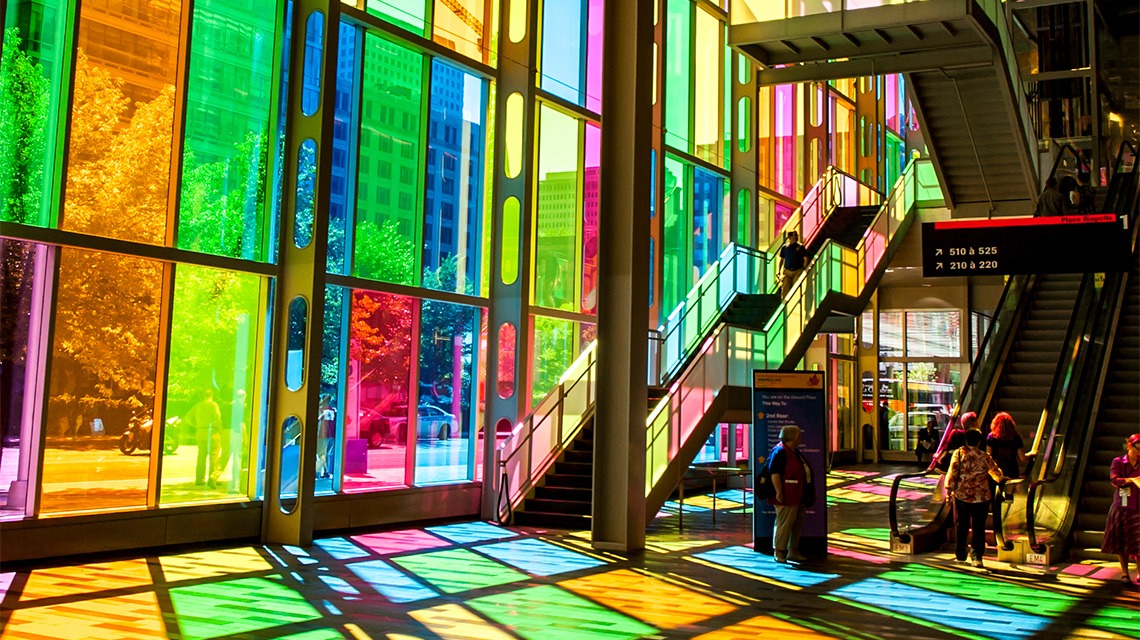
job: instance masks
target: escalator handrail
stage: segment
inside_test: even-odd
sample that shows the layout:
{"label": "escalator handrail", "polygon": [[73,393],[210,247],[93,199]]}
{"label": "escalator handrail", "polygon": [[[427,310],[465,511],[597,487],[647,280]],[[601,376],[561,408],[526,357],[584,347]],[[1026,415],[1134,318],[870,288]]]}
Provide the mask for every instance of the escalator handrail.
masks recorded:
{"label": "escalator handrail", "polygon": [[1058,152],[1049,174],[1049,177],[1055,177],[1067,150],[1078,160],[1078,171],[1082,168],[1087,172],[1089,168],[1088,164],[1079,150],[1069,143],[1061,143],[1058,149]]}
{"label": "escalator handrail", "polygon": [[[1007,281],[995,307],[996,311],[995,316],[988,326],[963,386],[960,398],[964,399],[977,382],[975,378],[977,372],[982,370],[984,362],[988,355],[988,346],[992,340],[996,339],[995,332],[999,324],[997,319],[1006,305],[1007,297],[1016,290],[1016,305],[1008,312],[1011,320],[1001,325],[1004,329],[1018,325],[1017,320],[1023,312],[1026,299],[1025,290],[1031,287],[1032,278],[1022,278],[1015,276]],[[937,462],[941,455],[946,452],[954,425],[959,423],[963,405],[960,401],[953,408],[948,428],[943,432],[941,440],[927,468],[918,472],[899,474],[892,483],[889,500],[888,513],[891,535],[905,542],[909,541],[909,533],[900,533],[898,526],[898,492],[903,481],[942,473],[937,467]],[[994,371],[993,379],[988,382],[991,386],[998,376]],[[1004,342],[1009,343],[1008,334]]]}
{"label": "escalator handrail", "polygon": [[[1096,311],[1096,317],[1090,320],[1093,327],[1100,326],[1101,313],[1111,313],[1107,329],[1100,329],[1107,337],[1099,354],[1100,366],[1095,374],[1097,388],[1088,410],[1088,417],[1072,409],[1066,416],[1067,422],[1086,423],[1085,441],[1092,436],[1101,392],[1100,388],[1107,372],[1119,317],[1122,312],[1122,297],[1130,275],[1126,274],[1113,274],[1111,281],[1106,281]],[[1046,486],[1051,485],[1064,476],[1064,439],[1057,460],[1056,468],[1051,474],[1047,468],[1042,470],[1041,477],[1030,483],[1027,496],[1026,515],[1027,536],[1030,548],[1037,552],[1043,552],[1045,545],[1037,540],[1036,523],[1036,505],[1038,493]],[[1140,235],[1135,224],[1137,216],[1134,210],[1126,214],[1132,229],[1131,247],[1134,254]],[[1113,166],[1115,171],[1119,172],[1125,148],[1129,146],[1135,159],[1137,146],[1126,140],[1121,146]],[[1057,414],[1047,451],[1046,460],[1052,459],[1057,426],[1063,416]],[[1134,160],[1130,174],[1134,180],[1138,173],[1140,162]],[[1114,194],[1110,191],[1105,200],[1105,213],[1114,199]],[[1104,308],[1104,302],[1114,299],[1111,311]],[[1087,347],[1082,354],[1086,362],[1091,358]],[[1090,329],[1082,337],[1084,343],[1091,344],[1093,340],[1087,340]],[[1086,274],[1083,282],[1093,278],[1093,274]],[[1081,372],[1088,366],[1077,366]],[[1075,386],[1074,393],[1081,387]]]}

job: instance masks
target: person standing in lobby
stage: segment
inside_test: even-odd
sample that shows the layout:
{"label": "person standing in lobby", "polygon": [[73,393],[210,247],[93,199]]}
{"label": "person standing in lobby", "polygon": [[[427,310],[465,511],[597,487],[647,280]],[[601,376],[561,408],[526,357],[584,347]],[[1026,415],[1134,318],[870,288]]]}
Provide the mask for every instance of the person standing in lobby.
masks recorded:
{"label": "person standing in lobby", "polygon": [[1140,432],[1130,436],[1127,441],[1125,455],[1113,459],[1110,472],[1110,478],[1114,491],[1113,501],[1108,513],[1101,551],[1117,555],[1122,573],[1121,581],[1130,584],[1140,584],[1140,573],[1135,582],[1130,577],[1128,567],[1128,557],[1134,558],[1140,572]]}
{"label": "person standing in lobby", "polygon": [[779,432],[780,443],[773,449],[769,463],[775,496],[768,501],[775,509],[776,514],[773,545],[775,561],[783,564],[788,561],[799,562],[807,559],[798,551],[805,513],[814,497],[812,469],[799,449],[802,429],[793,425],[785,425]]}
{"label": "person standing in lobby", "polygon": [[992,495],[988,478],[1000,483],[1004,478],[1000,469],[991,456],[980,448],[984,438],[979,430],[970,430],[965,433],[965,445],[954,452],[951,460],[946,483],[949,494],[954,500],[956,523],[956,557],[959,562],[967,561],[967,535],[969,539],[973,566],[982,568],[985,548],[985,524]]}

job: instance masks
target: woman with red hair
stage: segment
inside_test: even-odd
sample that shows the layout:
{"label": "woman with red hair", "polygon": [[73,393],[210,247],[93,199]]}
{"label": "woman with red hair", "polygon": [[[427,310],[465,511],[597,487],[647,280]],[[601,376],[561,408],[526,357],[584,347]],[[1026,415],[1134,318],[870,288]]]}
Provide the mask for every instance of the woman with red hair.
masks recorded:
{"label": "woman with red hair", "polygon": [[1004,476],[1009,479],[1021,478],[1020,465],[1028,460],[1024,452],[1024,445],[1022,439],[1018,433],[1013,418],[1006,412],[999,412],[992,420],[989,434],[986,440],[986,450],[998,464]]}

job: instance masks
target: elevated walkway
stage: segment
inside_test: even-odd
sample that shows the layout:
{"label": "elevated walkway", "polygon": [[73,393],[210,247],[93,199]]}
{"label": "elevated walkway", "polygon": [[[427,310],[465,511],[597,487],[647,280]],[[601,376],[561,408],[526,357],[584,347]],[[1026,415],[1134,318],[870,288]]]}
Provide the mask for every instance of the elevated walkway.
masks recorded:
{"label": "elevated walkway", "polygon": [[[751,370],[795,368],[827,317],[833,313],[860,314],[920,208],[943,205],[930,162],[916,161],[908,167],[854,249],[826,239],[789,295],[780,301],[762,323],[752,316],[746,326],[732,325],[734,305],[743,297],[770,296],[774,266],[765,255],[743,247],[729,246],[654,337],[650,363],[650,387],[661,395],[650,398],[646,440],[646,507],[649,520],[662,506],[717,423],[750,421]],[[596,376],[596,345],[591,345],[571,366],[558,385],[496,450],[499,473],[498,517],[506,521],[519,507],[519,522],[566,527],[587,527],[591,504],[592,434]],[[815,223],[806,200],[804,210],[788,222],[798,229],[826,227],[822,218]],[[551,481],[561,482],[573,474],[572,491],[550,491]],[[843,209],[842,198],[821,210]],[[559,504],[553,493],[564,496]]]}
{"label": "elevated walkway", "polygon": [[759,78],[762,85],[897,73],[904,74],[948,206],[956,217],[1031,214],[1035,205],[1038,191],[1035,144],[1012,43],[1005,3],[1000,0],[912,0],[884,5],[884,0],[835,0],[829,3],[753,0],[733,4],[728,44],[763,65]]}

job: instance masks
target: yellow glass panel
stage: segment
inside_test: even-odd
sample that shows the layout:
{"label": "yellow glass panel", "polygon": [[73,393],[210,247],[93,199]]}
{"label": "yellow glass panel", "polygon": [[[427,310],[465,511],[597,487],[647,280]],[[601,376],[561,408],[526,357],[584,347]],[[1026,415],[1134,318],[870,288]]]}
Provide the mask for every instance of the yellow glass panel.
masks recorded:
{"label": "yellow glass panel", "polygon": [[168,202],[175,116],[177,74],[182,6],[178,0],[159,2],[85,2],[80,7],[66,191],[61,224],[64,229],[102,236],[162,245],[167,242]]}
{"label": "yellow glass panel", "polygon": [[723,111],[722,102],[724,94],[722,84],[724,77],[723,69],[724,59],[721,35],[723,24],[700,6],[696,12],[696,49],[692,58],[695,68],[695,77],[693,97],[694,105],[694,145],[697,156],[720,166],[723,161]]}
{"label": "yellow glass panel", "polygon": [[497,25],[493,15],[496,0],[435,0],[433,18],[433,40],[467,57],[489,64],[493,63],[493,43],[496,38]]}
{"label": "yellow glass panel", "polygon": [[527,14],[529,2],[522,0],[508,0],[510,9],[508,32],[508,36],[511,42],[516,44],[520,42],[525,38],[527,29]]}
{"label": "yellow glass panel", "polygon": [[41,513],[146,506],[150,456],[148,451],[121,452],[119,444],[130,426],[152,419],[158,352],[158,328],[164,266],[158,262],[125,256],[64,248],[61,253],[54,339],[42,479]]}
{"label": "yellow glass panel", "polygon": [[519,200],[512,196],[505,201],[503,207],[501,278],[502,282],[507,285],[513,284],[517,280],[519,273],[519,251],[520,205]]}
{"label": "yellow glass panel", "polygon": [[505,173],[508,178],[516,178],[520,173],[522,168],[523,128],[523,97],[518,92],[508,95],[506,109],[505,153],[504,160]]}

